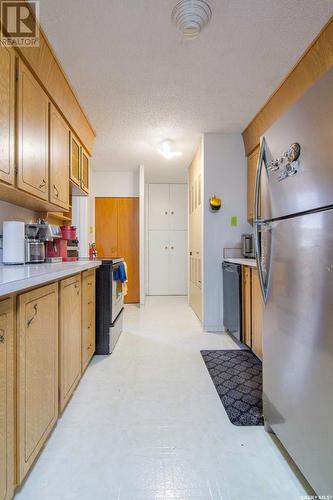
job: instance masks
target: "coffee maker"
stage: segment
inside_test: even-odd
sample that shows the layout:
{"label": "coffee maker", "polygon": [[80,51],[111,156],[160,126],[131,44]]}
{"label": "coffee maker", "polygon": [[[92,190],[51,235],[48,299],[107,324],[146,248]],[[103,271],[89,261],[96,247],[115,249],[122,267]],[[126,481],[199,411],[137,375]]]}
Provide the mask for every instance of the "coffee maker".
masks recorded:
{"label": "coffee maker", "polygon": [[32,223],[28,224],[25,224],[25,259],[26,263],[41,263],[45,261],[45,243],[44,234],[45,224],[37,223]]}
{"label": "coffee maker", "polygon": [[79,252],[78,248],[79,242],[77,238],[77,228],[74,226],[60,226],[60,238],[55,239],[52,241],[48,241],[46,245],[46,251],[47,259],[60,259],[65,262],[73,261],[77,261],[79,256]]}

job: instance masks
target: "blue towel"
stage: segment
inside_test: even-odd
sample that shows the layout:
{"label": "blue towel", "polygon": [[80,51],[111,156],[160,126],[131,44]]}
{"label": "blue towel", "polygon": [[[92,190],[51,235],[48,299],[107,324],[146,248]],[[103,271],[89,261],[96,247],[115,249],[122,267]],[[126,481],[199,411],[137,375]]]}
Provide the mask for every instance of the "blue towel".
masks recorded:
{"label": "blue towel", "polygon": [[124,264],[121,262],[120,262],[117,269],[114,272],[114,279],[117,281],[121,281],[119,282],[123,283],[127,281],[127,277]]}

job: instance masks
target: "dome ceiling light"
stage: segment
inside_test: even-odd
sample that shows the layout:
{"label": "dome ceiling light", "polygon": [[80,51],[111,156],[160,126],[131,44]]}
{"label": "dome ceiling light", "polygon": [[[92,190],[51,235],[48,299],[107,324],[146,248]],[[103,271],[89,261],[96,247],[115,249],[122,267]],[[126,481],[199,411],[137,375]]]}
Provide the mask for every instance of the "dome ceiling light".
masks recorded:
{"label": "dome ceiling light", "polygon": [[210,21],[212,16],[212,10],[208,3],[204,0],[180,0],[175,6],[171,15],[171,20],[183,34],[185,38],[190,39],[196,38],[204,28]]}
{"label": "dome ceiling light", "polygon": [[163,141],[157,151],[167,159],[173,159],[173,158],[182,156],[182,152],[178,151],[172,151],[172,141],[168,139],[167,139]]}

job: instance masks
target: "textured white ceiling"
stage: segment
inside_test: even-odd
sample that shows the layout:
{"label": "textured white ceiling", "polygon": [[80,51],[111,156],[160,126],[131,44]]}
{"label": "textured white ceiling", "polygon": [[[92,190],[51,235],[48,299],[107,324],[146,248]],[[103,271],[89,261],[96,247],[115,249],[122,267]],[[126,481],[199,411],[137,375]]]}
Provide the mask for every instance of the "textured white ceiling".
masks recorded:
{"label": "textured white ceiling", "polygon": [[[265,101],[278,85],[333,13],[333,0],[209,0],[213,10],[212,21],[197,40],[184,41],[170,20],[170,14],[177,0],[40,0],[41,22],[97,133],[92,167],[99,170],[131,170],[144,163],[151,180],[182,181],[202,132],[241,132]],[[165,137],[175,141],[175,149],[184,151],[181,158],[166,161],[156,152],[156,147]]]}

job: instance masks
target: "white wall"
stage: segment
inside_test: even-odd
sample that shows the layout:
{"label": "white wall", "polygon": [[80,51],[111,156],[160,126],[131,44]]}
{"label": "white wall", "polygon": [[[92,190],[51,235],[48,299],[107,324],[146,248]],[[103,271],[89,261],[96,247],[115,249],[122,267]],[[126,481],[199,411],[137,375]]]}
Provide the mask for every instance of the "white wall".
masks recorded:
{"label": "white wall", "polygon": [[[246,163],[242,138],[240,134],[209,134],[204,134],[203,143],[203,159],[204,163],[203,186],[204,197],[203,212],[203,326],[206,331],[223,331],[222,263],[224,247],[235,247],[240,246],[241,233],[252,232],[252,228],[247,222],[247,186]],[[222,207],[219,212],[211,213],[209,206],[209,199],[214,194],[222,199]],[[238,226],[232,228],[230,218],[235,214],[238,218]]]}
{"label": "white wall", "polygon": [[0,200],[0,234],[2,234],[2,227],[3,221],[9,220],[13,220],[22,221],[26,223],[32,222],[36,220],[38,216],[38,214],[32,211],[12,204]]}

